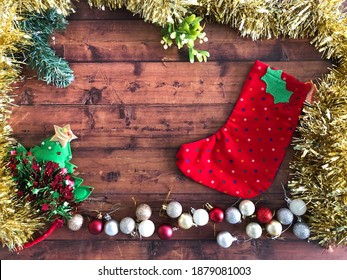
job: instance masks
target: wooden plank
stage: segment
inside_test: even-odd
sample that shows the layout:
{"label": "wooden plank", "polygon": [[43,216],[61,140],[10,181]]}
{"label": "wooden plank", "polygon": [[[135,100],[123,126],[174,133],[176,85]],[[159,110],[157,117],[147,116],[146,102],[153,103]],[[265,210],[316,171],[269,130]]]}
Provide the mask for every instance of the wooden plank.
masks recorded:
{"label": "wooden plank", "polygon": [[[70,61],[76,61],[80,62],[91,61],[161,61],[165,60],[172,61],[188,61],[188,56],[186,48],[179,50],[174,46],[165,51],[160,43],[161,39],[161,28],[151,23],[145,23],[140,20],[87,20],[82,22],[71,20],[65,32],[61,33],[56,33],[54,44],[58,54]],[[322,60],[321,56],[315,48],[309,44],[310,39],[292,39],[288,40],[276,39],[257,41],[253,41],[248,38],[243,38],[239,36],[238,32],[232,29],[228,26],[215,23],[209,23],[204,27],[210,42],[196,45],[196,49],[203,49],[209,51],[211,55],[209,61],[221,60],[222,61],[252,61],[256,59],[265,60],[290,60],[294,61],[307,60]]]}
{"label": "wooden plank", "polygon": [[[88,105],[113,104],[158,104],[197,104],[228,104],[236,102],[248,73],[254,62],[209,62],[204,64],[177,62],[157,63],[147,62],[125,63],[70,63],[76,79],[69,87],[62,89],[47,85],[43,82],[36,79],[33,72],[27,71],[24,80],[14,85],[18,88],[14,91],[16,104],[21,105],[56,104],[84,104]],[[310,61],[290,62],[264,61],[270,65],[279,68],[303,81],[314,80],[328,72],[329,62]]]}
{"label": "wooden plank", "polygon": [[88,1],[76,1],[74,2],[75,8],[75,12],[68,16],[67,19],[68,21],[75,20],[88,20],[92,19],[93,20],[97,19],[100,20],[111,19],[124,20],[122,19],[130,20],[130,19],[134,20],[139,19],[137,20],[142,20],[138,15],[134,15],[129,11],[124,8],[117,9],[111,10],[107,8],[103,10],[95,7],[90,7],[87,2]]}
{"label": "wooden plank", "polygon": [[264,260],[328,260],[345,259],[345,248],[340,248],[334,249],[333,252],[313,244],[301,241],[295,242],[285,242],[273,240],[257,240],[239,245],[233,244],[231,248],[226,249],[220,248],[215,241],[209,241],[201,242],[200,240],[178,241],[148,241],[144,240],[140,241],[131,240],[121,241],[99,240],[85,240],[61,241],[47,241],[37,245],[27,250],[22,251],[17,254],[7,252],[3,249],[0,249],[0,259],[5,260],[19,259],[52,260],[68,259],[72,260],[169,260]]}
{"label": "wooden plank", "polygon": [[[84,184],[95,187],[95,191],[94,195],[104,197],[105,193],[110,194],[114,193],[121,194],[166,194],[170,188],[174,188],[176,193],[206,193],[213,194],[212,190],[190,180],[182,175],[176,166],[175,162],[176,160],[175,155],[178,149],[154,149],[150,150],[146,149],[126,150],[99,149],[93,148],[85,151],[77,150],[73,148],[73,159],[71,162],[78,166],[77,175],[84,179]],[[269,192],[278,192],[282,193],[282,189],[278,187],[281,182],[285,184],[288,180],[288,167],[291,154],[288,153],[278,173],[273,186],[269,190]]]}

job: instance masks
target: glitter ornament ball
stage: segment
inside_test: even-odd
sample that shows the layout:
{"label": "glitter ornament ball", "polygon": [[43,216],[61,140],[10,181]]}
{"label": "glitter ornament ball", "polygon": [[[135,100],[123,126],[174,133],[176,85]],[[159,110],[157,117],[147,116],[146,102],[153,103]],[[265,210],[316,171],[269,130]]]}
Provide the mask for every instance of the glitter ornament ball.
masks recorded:
{"label": "glitter ornament ball", "polygon": [[259,238],[262,234],[262,230],[261,226],[258,223],[252,222],[246,226],[246,234],[251,238],[255,239]]}
{"label": "glitter ornament ball", "polygon": [[187,229],[191,228],[194,224],[192,216],[188,213],[182,213],[178,220],[178,224],[180,228]]}
{"label": "glitter ornament ball", "polygon": [[147,204],[140,204],[136,209],[136,216],[138,220],[142,221],[147,220],[151,217],[152,211],[151,207]]}
{"label": "glitter ornament ball", "polygon": [[193,210],[193,221],[196,225],[201,226],[202,226],[206,225],[209,221],[209,216],[208,212],[204,209],[199,209],[197,210]]}
{"label": "glitter ornament ball", "polygon": [[293,232],[296,237],[300,239],[305,239],[309,238],[310,234],[310,229],[308,225],[304,222],[298,222],[294,224],[293,228]]}
{"label": "glitter ornament ball", "polygon": [[242,200],[239,205],[239,209],[242,215],[246,217],[249,216],[251,216],[255,211],[255,206],[253,202],[249,200]]}
{"label": "glitter ornament ball", "polygon": [[166,207],[166,212],[169,217],[174,218],[178,218],[182,213],[182,206],[179,202],[175,201],[171,201]]}
{"label": "glitter ornament ball", "polygon": [[213,207],[209,212],[209,217],[211,221],[215,223],[219,223],[223,221],[224,219],[224,212],[221,208],[217,207]]}
{"label": "glitter ornament ball", "polygon": [[231,206],[225,210],[225,219],[228,223],[232,224],[236,224],[240,222],[241,222],[241,214],[239,210],[235,207]]}
{"label": "glitter ornament ball", "polygon": [[276,220],[271,220],[266,226],[266,230],[270,235],[275,237],[280,235],[282,232],[282,227],[281,223],[280,223]]}
{"label": "glitter ornament ball", "polygon": [[140,236],[144,237],[148,237],[152,236],[155,231],[155,227],[154,223],[150,220],[144,220],[139,224],[138,229]]}
{"label": "glitter ornament ball", "polygon": [[68,228],[73,231],[77,231],[82,227],[84,220],[83,216],[80,214],[75,214],[68,220],[67,224]]}
{"label": "glitter ornament ball", "polygon": [[95,235],[100,234],[103,230],[103,223],[101,219],[94,219],[96,220],[92,220],[88,225],[88,230],[91,234]]}
{"label": "glitter ornament ball", "polygon": [[135,230],[136,224],[134,219],[130,217],[124,217],[120,222],[120,223],[119,227],[121,232],[125,234],[130,234]]}
{"label": "glitter ornament ball", "polygon": [[292,212],[294,215],[301,216],[305,214],[307,210],[307,207],[304,201],[300,199],[293,199],[289,204],[289,208]]}
{"label": "glitter ornament ball", "polygon": [[237,240],[237,238],[233,236],[228,232],[227,231],[223,231],[219,233],[218,234],[216,238],[218,245],[222,247],[223,248],[229,248],[232,244],[233,242]]}
{"label": "glitter ornament ball", "polygon": [[292,212],[287,208],[281,208],[277,211],[276,216],[277,220],[283,225],[289,225],[293,222],[294,216]]}
{"label": "glitter ornament ball", "polygon": [[168,224],[163,224],[159,226],[157,230],[158,237],[163,240],[167,240],[172,238],[174,229]]}
{"label": "glitter ornament ball", "polygon": [[119,224],[116,220],[112,219],[110,215],[106,214],[104,218],[107,221],[104,224],[104,231],[106,235],[110,236],[114,236],[118,234],[119,230]]}
{"label": "glitter ornament ball", "polygon": [[271,221],[273,217],[273,213],[272,212],[268,207],[263,206],[259,208],[258,208],[256,212],[256,216],[258,221],[261,223],[265,223],[265,224],[270,222]]}

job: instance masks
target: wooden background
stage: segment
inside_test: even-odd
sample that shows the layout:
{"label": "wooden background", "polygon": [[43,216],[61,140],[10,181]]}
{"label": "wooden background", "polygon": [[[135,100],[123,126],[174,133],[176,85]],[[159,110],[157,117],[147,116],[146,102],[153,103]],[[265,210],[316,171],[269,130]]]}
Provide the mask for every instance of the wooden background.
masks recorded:
{"label": "wooden background", "polygon": [[[246,76],[256,58],[281,69],[303,81],[313,80],[328,72],[329,62],[321,59],[321,55],[309,44],[309,40],[267,40],[253,42],[249,39],[241,38],[229,27],[208,22],[205,28],[209,41],[199,47],[210,51],[211,57],[207,63],[189,63],[186,49],[178,51],[175,46],[165,51],[161,45],[160,28],[125,11],[101,11],[90,8],[83,0],[77,6],[77,12],[68,18],[69,24],[65,33],[56,34],[54,46],[58,53],[69,61],[76,78],[72,85],[65,89],[58,89],[36,80],[34,73],[27,70],[25,79],[18,85],[16,103],[10,121],[16,138],[28,148],[39,144],[41,140],[54,134],[53,126],[70,124],[78,139],[72,142],[73,156],[72,162],[77,165],[80,177],[84,178],[86,185],[95,186],[95,191],[79,210],[83,212],[97,210],[107,213],[119,202],[122,208],[111,216],[119,221],[126,216],[135,217],[135,204],[146,203],[153,207],[152,219],[156,225],[166,222],[177,225],[176,220],[159,216],[159,210],[171,188],[170,200],[180,201],[186,212],[192,207],[199,209],[206,202],[224,209],[237,202],[237,198],[224,195],[191,181],[183,176],[175,165],[175,154],[181,144],[206,137],[217,131],[224,123],[232,111]],[[176,231],[171,241],[161,241],[155,233],[151,238],[135,239],[121,233],[113,237],[102,234],[94,236],[87,231],[87,220],[79,232],[71,232],[66,226],[57,230],[45,241],[29,249],[16,253],[8,252],[6,248],[0,249],[0,259],[267,259],[347,259],[346,248],[323,249],[315,241],[308,242],[295,238],[290,229],[285,232],[283,240],[273,240],[264,234],[260,239],[233,245],[227,249],[220,248],[215,241],[213,224],[202,227]],[[280,183],[287,183],[289,176],[289,164],[294,152],[289,151],[272,186],[265,193],[253,200],[274,210],[286,206]],[[216,225],[216,231],[226,230],[246,238],[245,228],[250,218],[237,225],[230,225],[225,222]]]}

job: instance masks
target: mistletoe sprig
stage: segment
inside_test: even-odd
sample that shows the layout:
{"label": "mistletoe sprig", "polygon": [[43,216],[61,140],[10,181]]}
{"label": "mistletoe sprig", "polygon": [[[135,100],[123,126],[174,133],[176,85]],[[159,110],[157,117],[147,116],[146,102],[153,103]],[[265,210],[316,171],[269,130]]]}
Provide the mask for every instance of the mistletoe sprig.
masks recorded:
{"label": "mistletoe sprig", "polygon": [[175,42],[179,50],[180,49],[187,45],[189,52],[189,59],[192,64],[195,60],[195,56],[199,62],[206,62],[208,57],[210,56],[209,52],[203,50],[199,50],[195,49],[195,41],[198,40],[201,44],[208,41],[208,39],[205,32],[202,32],[204,27],[200,25],[202,18],[195,15],[196,14],[192,14],[182,19],[179,23],[168,23],[162,30],[162,34],[163,36],[161,42],[165,50],[169,47]]}

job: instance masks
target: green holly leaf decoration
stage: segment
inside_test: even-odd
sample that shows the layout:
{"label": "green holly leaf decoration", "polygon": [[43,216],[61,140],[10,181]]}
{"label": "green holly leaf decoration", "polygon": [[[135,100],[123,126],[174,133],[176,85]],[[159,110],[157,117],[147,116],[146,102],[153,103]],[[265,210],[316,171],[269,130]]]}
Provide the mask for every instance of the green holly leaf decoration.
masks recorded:
{"label": "green holly leaf decoration", "polygon": [[92,192],[93,192],[94,188],[89,186],[81,186],[79,187],[74,189],[74,199],[76,203],[79,203],[87,199]]}
{"label": "green holly leaf decoration", "polygon": [[93,192],[94,188],[89,186],[81,186],[83,182],[83,179],[78,177],[73,176],[74,184],[74,199],[76,203],[79,203],[87,199],[90,195]]}
{"label": "green holly leaf decoration", "polygon": [[260,79],[266,83],[266,92],[270,94],[274,97],[274,104],[281,103],[288,103],[293,92],[286,89],[286,82],[281,78],[282,72],[282,70],[274,70],[269,67],[268,67],[265,75],[261,77],[262,78]]}

